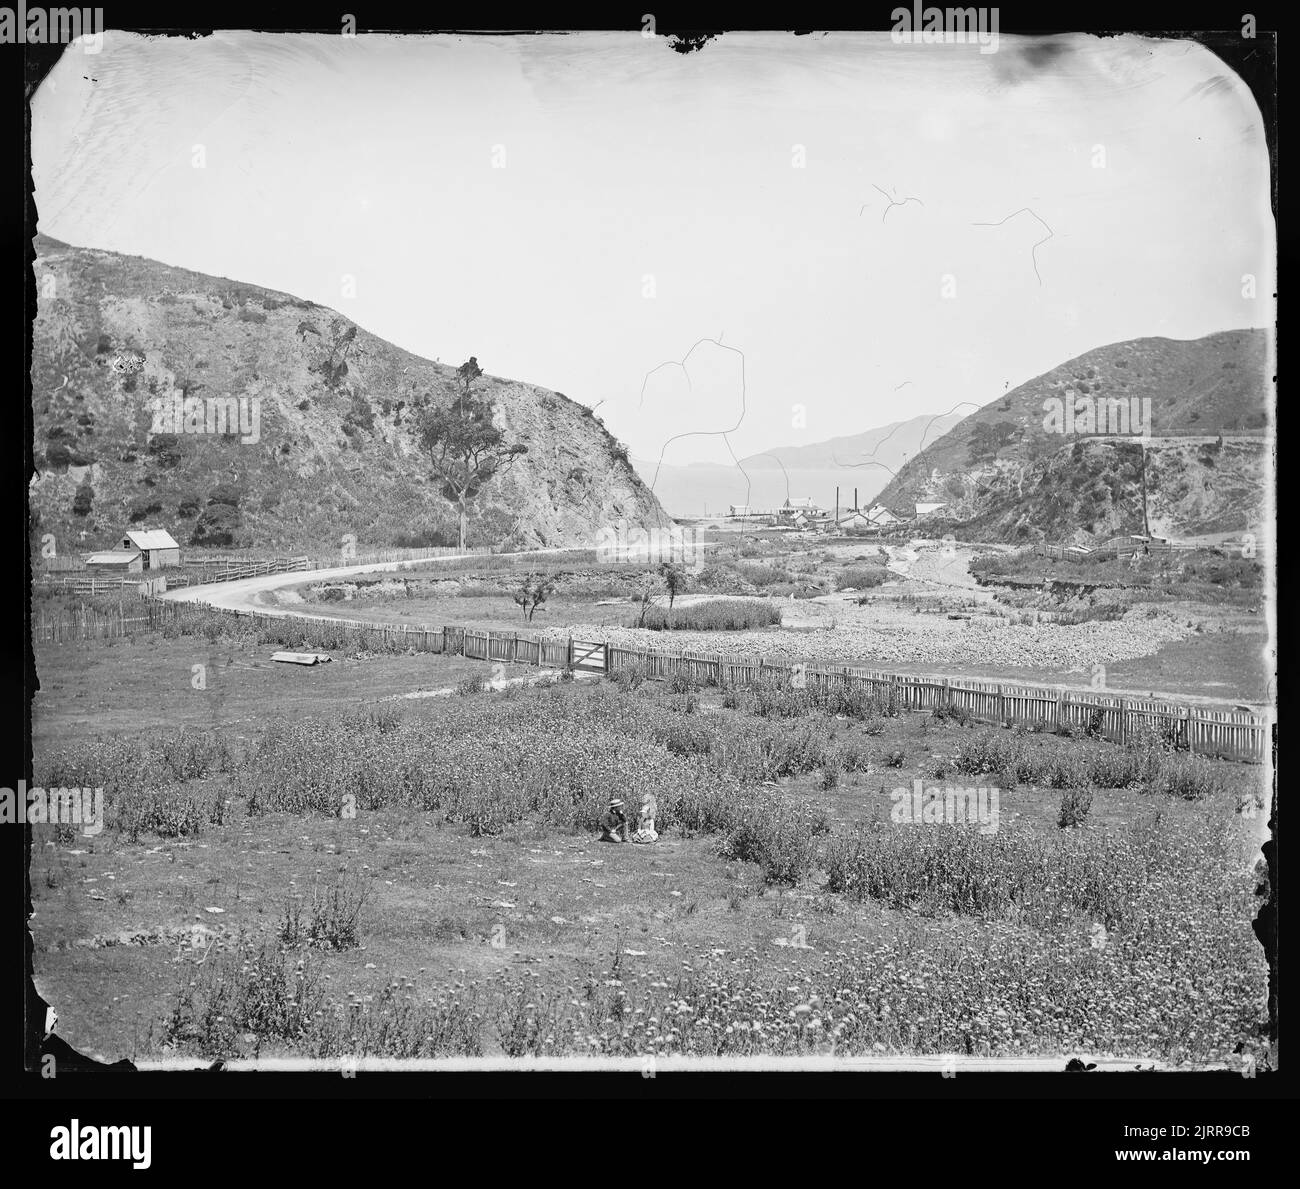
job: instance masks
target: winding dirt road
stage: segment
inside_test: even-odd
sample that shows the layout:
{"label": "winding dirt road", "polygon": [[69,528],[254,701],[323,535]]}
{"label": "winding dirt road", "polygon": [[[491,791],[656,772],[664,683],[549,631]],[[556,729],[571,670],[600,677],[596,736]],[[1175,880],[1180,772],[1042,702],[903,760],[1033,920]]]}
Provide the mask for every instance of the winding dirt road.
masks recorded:
{"label": "winding dirt road", "polygon": [[[166,591],[159,597],[173,601],[201,603],[226,610],[256,612],[267,615],[329,621],[338,621],[336,616],[314,614],[292,607],[279,606],[260,597],[266,593],[308,583],[328,582],[364,574],[399,571],[429,565],[427,558],[407,561],[368,563],[315,570],[277,573],[226,582],[194,585]],[[503,556],[538,556],[567,551],[562,548],[550,548]],[[437,562],[482,558],[481,553],[438,557]]]}

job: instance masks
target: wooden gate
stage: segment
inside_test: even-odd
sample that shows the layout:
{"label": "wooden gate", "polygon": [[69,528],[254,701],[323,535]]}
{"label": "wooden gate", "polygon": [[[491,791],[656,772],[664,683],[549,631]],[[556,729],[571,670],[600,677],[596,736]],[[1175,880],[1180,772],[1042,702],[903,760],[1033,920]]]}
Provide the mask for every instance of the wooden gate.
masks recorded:
{"label": "wooden gate", "polygon": [[569,667],[575,670],[603,673],[607,672],[607,660],[606,645],[602,642],[598,643],[570,640],[569,651]]}

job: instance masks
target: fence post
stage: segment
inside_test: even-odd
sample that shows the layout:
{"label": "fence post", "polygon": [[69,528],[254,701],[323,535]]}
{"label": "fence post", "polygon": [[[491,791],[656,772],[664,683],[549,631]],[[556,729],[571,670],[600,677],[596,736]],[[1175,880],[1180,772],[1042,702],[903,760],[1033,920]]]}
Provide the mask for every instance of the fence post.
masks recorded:
{"label": "fence post", "polygon": [[1185,711],[1185,726],[1184,726],[1189,754],[1195,754],[1194,749],[1193,708],[1189,705]]}
{"label": "fence post", "polygon": [[1064,721],[1064,709],[1066,700],[1063,693],[1058,692],[1056,704],[1056,723],[1055,721],[1056,730],[1059,731]]}
{"label": "fence post", "polygon": [[1128,732],[1127,723],[1127,700],[1121,697],[1119,701],[1119,718],[1118,741],[1121,745],[1126,742]]}

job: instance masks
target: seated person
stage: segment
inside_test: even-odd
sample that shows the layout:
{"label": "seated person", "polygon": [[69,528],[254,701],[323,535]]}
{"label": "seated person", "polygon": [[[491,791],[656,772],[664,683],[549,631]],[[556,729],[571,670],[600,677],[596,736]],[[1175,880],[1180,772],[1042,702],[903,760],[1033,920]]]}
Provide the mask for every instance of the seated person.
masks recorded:
{"label": "seated person", "polygon": [[655,829],[654,822],[657,806],[655,796],[647,791],[640,800],[638,827],[632,838],[633,843],[651,843],[657,841],[658,835]]}
{"label": "seated person", "polygon": [[607,809],[600,819],[600,823],[602,830],[600,841],[623,842],[628,841],[628,821],[624,808],[624,800],[616,797],[611,799]]}

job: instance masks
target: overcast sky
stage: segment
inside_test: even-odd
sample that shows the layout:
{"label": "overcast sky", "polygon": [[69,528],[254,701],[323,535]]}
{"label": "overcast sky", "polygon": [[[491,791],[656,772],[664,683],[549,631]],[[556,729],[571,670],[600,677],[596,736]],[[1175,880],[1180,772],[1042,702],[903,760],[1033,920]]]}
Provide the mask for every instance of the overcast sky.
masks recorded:
{"label": "overcast sky", "polygon": [[[1264,126],[1249,91],[1215,55],[1191,42],[1074,36],[1046,48],[1004,34],[992,55],[971,46],[894,46],[886,33],[818,36],[728,34],[687,55],[636,34],[471,38],[222,34],[200,39],[149,39],[109,32],[96,56],[71,47],[33,101],[33,152],[40,231],[77,245],[110,249],[293,293],[339,310],[369,330],[417,353],[455,365],[473,353],[487,372],[556,389],[599,411],[635,454],[675,462],[728,459],[722,429],[739,457],[775,445],[797,445],[994,397],[1080,353],[1109,342],[1151,334],[1184,339],[1235,327],[1271,325],[1273,232]],[[1258,276],[1258,300],[1242,299],[1245,273]]]}

